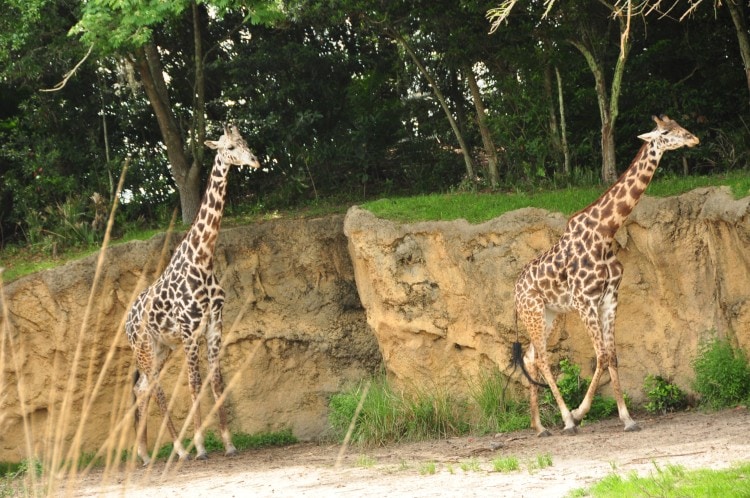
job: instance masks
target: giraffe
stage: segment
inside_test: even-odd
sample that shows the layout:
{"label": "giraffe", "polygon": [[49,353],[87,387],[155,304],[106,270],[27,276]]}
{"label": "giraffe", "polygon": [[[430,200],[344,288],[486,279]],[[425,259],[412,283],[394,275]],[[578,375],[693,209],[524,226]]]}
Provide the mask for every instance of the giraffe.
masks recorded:
{"label": "giraffe", "polygon": [[[541,423],[538,406],[536,374],[539,370],[555,398],[564,422],[564,434],[575,435],[577,426],[589,410],[603,371],[608,368],[620,418],[627,432],[641,429],[631,417],[624,402],[618,374],[614,327],[619,285],[622,279],[623,267],[615,256],[614,235],[635,207],[650,182],[664,152],[686,146],[691,147],[699,144],[699,139],[666,116],[652,116],[657,125],[653,131],[639,135],[644,142],[630,166],[612,186],[590,205],[570,217],[565,230],[558,242],[524,267],[517,280],[514,291],[516,316],[520,318],[530,338],[530,344],[522,363],[530,381],[530,408],[533,427],[539,437],[552,435]],[[569,411],[557,387],[550,368],[546,347],[549,335],[558,316],[575,310],[581,318],[592,341],[596,354],[596,368],[585,397],[577,409]]]}
{"label": "giraffe", "polygon": [[212,390],[218,407],[219,427],[227,456],[236,454],[227,425],[226,411],[221,398],[224,388],[219,362],[221,349],[222,315],[224,292],[213,272],[213,256],[222,218],[228,175],[231,166],[248,165],[256,169],[261,165],[235,127],[224,126],[224,133],[218,141],[205,140],[205,145],[217,151],[205,193],[194,221],[160,277],[139,295],[131,307],[126,322],[126,331],[129,343],[134,352],[136,365],[134,392],[137,400],[135,419],[138,442],[137,453],[146,466],[150,461],[147,446],[146,416],[151,395],[155,397],[174,444],[174,449],[180,459],[191,458],[182,444],[170,416],[165,395],[159,383],[159,374],[171,352],[181,345],[186,355],[189,387],[194,408],[194,442],[197,459],[206,459],[199,401],[201,382],[198,360],[199,340],[205,335]]}

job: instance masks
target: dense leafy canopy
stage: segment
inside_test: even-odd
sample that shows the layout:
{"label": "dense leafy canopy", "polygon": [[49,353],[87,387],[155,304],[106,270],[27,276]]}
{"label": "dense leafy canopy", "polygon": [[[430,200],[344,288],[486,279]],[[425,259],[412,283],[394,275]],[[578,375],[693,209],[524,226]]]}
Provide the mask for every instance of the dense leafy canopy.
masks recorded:
{"label": "dense leafy canopy", "polygon": [[[499,189],[532,189],[598,182],[600,172],[602,127],[592,73],[573,41],[588,42],[610,80],[621,48],[618,24],[606,8],[589,9],[590,2],[557,0],[544,18],[544,2],[519,2],[493,35],[485,13],[500,2],[452,0],[393,2],[370,0],[204,1],[112,0],[1,0],[4,14],[0,21],[0,243],[45,243],[52,234],[61,245],[98,236],[90,225],[96,209],[90,198],[96,191],[110,202],[125,157],[132,157],[118,226],[150,224],[168,218],[180,200],[162,121],[156,122],[153,97],[144,92],[143,73],[135,69],[145,47],[155,46],[168,94],[168,110],[183,140],[185,157],[197,163],[204,180],[212,157],[200,154],[201,117],[205,117],[206,138],[215,138],[225,121],[235,121],[262,161],[266,171],[234,171],[231,178],[228,209],[238,212],[271,210],[330,199],[353,202],[376,196],[490,187],[487,158],[493,150],[498,159]],[[637,135],[651,128],[651,114],[667,113],[701,138],[701,147],[666,156],[659,174],[714,173],[747,167],[750,137],[749,91],[736,31],[728,10],[706,2],[680,22],[681,13],[635,17],[630,27],[631,47],[623,76],[615,138],[618,170],[623,170],[638,147]],[[485,119],[480,121],[469,84],[469,72],[479,84]],[[459,137],[466,145],[476,176],[469,179]],[[569,148],[570,171],[563,171],[562,126]],[[84,61],[56,92],[39,91],[56,87],[80,61]],[[481,134],[483,125],[491,136],[491,151]],[[409,49],[425,67],[419,71]],[[565,119],[560,116],[559,82]],[[447,120],[445,107],[455,121],[455,128]],[[196,46],[196,24],[202,45]],[[748,7],[740,2],[743,19]]]}

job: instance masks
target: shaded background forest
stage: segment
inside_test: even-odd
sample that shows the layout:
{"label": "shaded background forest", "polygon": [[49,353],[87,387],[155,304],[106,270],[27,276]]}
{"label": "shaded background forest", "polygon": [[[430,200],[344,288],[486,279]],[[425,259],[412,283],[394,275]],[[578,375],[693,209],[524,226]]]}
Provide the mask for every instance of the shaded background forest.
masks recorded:
{"label": "shaded background forest", "polygon": [[[179,206],[184,221],[190,222],[213,158],[202,145],[204,139],[217,139],[223,122],[235,122],[264,165],[264,171],[233,171],[227,209],[233,215],[333,203],[347,204],[375,197],[464,190],[493,191],[549,189],[608,181],[602,158],[603,113],[600,102],[616,103],[616,124],[612,123],[617,173],[625,169],[639,146],[637,135],[653,128],[650,115],[666,113],[701,138],[701,147],[665,157],[657,175],[716,174],[748,167],[750,91],[741,49],[748,7],[744,1],[703,2],[683,18],[692,2],[679,2],[647,12],[652,3],[557,0],[545,18],[542,1],[520,2],[492,35],[486,13],[500,1],[291,1],[238,2],[150,1],[5,0],[0,25],[0,245],[41,244],[55,236],[58,244],[84,243],[96,238],[94,193],[101,195],[100,207],[110,205],[125,157],[131,157],[117,228],[163,224]],[[640,7],[628,20],[628,51],[619,88],[613,86],[622,39],[622,6]],[[598,81],[583,47],[603,70]]]}

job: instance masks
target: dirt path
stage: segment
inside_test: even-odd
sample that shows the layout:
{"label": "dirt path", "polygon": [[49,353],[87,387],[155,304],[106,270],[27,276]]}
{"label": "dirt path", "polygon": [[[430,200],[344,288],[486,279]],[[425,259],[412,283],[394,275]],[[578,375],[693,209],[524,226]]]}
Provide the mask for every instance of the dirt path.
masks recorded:
{"label": "dirt path", "polygon": [[[235,496],[320,496],[382,497],[392,495],[420,497],[435,496],[468,496],[559,497],[574,489],[588,486],[614,471],[624,475],[634,471],[646,475],[658,465],[678,464],[688,468],[725,468],[738,461],[750,461],[750,414],[745,407],[716,413],[690,412],[638,420],[644,430],[636,433],[624,433],[618,419],[585,425],[574,438],[557,434],[549,438],[538,439],[530,430],[479,438],[465,437],[396,445],[374,449],[349,448],[340,465],[335,467],[340,446],[304,443],[284,448],[248,451],[231,460],[215,454],[206,462],[192,461],[166,468],[162,461],[149,471],[139,468],[130,474],[124,471],[104,475],[101,470],[82,479],[75,488],[59,493],[74,496],[137,496],[141,497],[192,496],[230,497]],[[522,468],[511,472],[494,472],[492,462],[495,458],[516,456]],[[551,455],[552,465],[543,469],[535,468],[537,456]],[[429,473],[433,463],[435,472]]]}

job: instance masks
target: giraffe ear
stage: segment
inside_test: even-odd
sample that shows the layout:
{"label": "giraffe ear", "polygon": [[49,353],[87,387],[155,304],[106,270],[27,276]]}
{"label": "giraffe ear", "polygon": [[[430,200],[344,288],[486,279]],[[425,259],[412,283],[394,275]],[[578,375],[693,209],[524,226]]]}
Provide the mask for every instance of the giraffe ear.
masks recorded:
{"label": "giraffe ear", "polygon": [[205,145],[211,149],[217,149],[219,145],[219,143],[218,141],[206,140],[204,143]]}
{"label": "giraffe ear", "polygon": [[653,140],[658,137],[660,133],[658,129],[657,129],[650,132],[638,135],[638,138],[647,142],[649,142]]}

